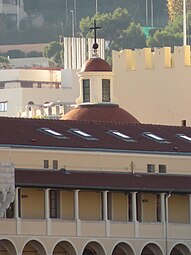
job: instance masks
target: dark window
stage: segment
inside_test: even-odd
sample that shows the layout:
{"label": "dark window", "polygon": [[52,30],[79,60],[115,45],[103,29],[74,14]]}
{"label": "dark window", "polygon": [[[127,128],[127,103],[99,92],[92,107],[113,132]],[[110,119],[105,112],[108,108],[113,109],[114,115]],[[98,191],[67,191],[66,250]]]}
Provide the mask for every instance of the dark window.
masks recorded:
{"label": "dark window", "polygon": [[58,169],[58,160],[53,160],[53,169]]}
{"label": "dark window", "polygon": [[102,82],[102,101],[105,102],[110,102],[110,80],[108,79],[103,79]]}
{"label": "dark window", "polygon": [[160,164],[159,167],[159,173],[166,173],[166,165]]}
{"label": "dark window", "polygon": [[128,195],[128,215],[129,221],[132,221],[132,195],[130,192]]}
{"label": "dark window", "polygon": [[59,204],[60,198],[60,194],[58,190],[50,190],[50,198],[49,196],[50,200],[50,218],[59,218],[60,216],[60,202]]}
{"label": "dark window", "polygon": [[157,210],[157,222],[160,222],[161,220],[161,198],[160,194],[157,194],[156,196]]}
{"label": "dark window", "polygon": [[90,80],[88,79],[84,79],[83,82],[83,102],[90,102]]}
{"label": "dark window", "polygon": [[141,222],[142,221],[141,208],[141,201],[142,201],[141,197],[141,193],[137,193],[136,195],[137,199],[136,198],[137,210],[137,221]]}
{"label": "dark window", "polygon": [[108,213],[108,220],[112,220],[112,194],[113,193],[109,192],[107,194],[108,205],[107,203]]}
{"label": "dark window", "polygon": [[101,199],[101,220],[104,220],[104,196],[103,192],[100,193]]}
{"label": "dark window", "polygon": [[44,168],[49,168],[49,161],[48,160],[44,160]]}
{"label": "dark window", "polygon": [[147,172],[150,173],[154,173],[155,171],[155,165],[153,164],[147,164]]}

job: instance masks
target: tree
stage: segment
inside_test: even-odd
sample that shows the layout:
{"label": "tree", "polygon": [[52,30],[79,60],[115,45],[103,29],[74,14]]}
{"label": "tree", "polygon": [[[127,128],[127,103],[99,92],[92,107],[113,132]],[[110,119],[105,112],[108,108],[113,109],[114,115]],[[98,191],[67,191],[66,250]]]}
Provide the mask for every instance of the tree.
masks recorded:
{"label": "tree", "polygon": [[[181,46],[183,41],[183,20],[182,15],[178,15],[173,18],[164,29],[156,31],[153,36],[150,36],[147,41],[147,45],[150,47],[157,47],[172,46],[170,47],[177,46]],[[191,26],[191,15],[189,12],[188,19],[188,24],[190,24]]]}
{"label": "tree", "polygon": [[5,56],[0,56],[0,69],[4,69],[9,67],[10,63],[8,59],[9,58],[3,57]]}
{"label": "tree", "polygon": [[[182,15],[183,11],[183,0],[167,0],[167,5],[168,9],[169,19],[172,20],[178,15]],[[187,10],[191,10],[191,0],[186,0]]]}
{"label": "tree", "polygon": [[120,49],[125,49],[125,48],[129,49],[142,48],[146,47],[146,42],[145,37],[141,29],[141,28],[140,24],[136,24],[133,22],[132,22],[129,27],[125,30],[122,31],[121,38],[119,39],[121,39],[118,43],[118,45],[122,48]]}
{"label": "tree", "polygon": [[61,66],[63,62],[62,53],[63,48],[61,44],[55,41],[53,42],[52,42],[43,49],[43,56],[49,59],[50,65],[55,66]]}
{"label": "tree", "polygon": [[89,28],[93,25],[94,20],[96,19],[97,25],[103,27],[98,32],[98,37],[104,38],[107,42],[108,47],[106,53],[106,59],[110,58],[112,50],[120,50],[126,48],[134,49],[135,48],[142,48],[146,46],[146,40],[142,32],[139,24],[131,23],[131,18],[129,13],[127,9],[118,8],[112,13],[98,14],[91,18],[87,17],[81,20],[80,23],[81,35],[84,37],[88,37],[92,36],[92,32]]}

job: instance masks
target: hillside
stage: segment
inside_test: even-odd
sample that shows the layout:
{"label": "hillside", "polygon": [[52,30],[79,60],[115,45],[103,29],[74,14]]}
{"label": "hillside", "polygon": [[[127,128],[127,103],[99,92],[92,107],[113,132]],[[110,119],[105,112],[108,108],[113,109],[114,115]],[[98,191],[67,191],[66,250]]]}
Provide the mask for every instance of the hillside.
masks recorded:
{"label": "hillside", "polygon": [[[72,24],[75,23],[75,30],[76,34],[79,34],[79,23],[81,19],[88,16],[93,17],[96,12],[96,2],[97,4],[97,11],[100,13],[111,13],[119,7],[127,9],[131,17],[131,21],[142,24],[140,26],[152,26],[161,28],[165,26],[167,22],[167,13],[166,0],[155,1],[153,0],[148,0],[147,12],[146,9],[146,0],[74,0],[24,0],[24,6],[25,12],[29,15],[20,22],[19,30],[14,20],[2,19],[0,30],[1,34],[0,41],[0,45],[40,43],[46,43],[52,41],[59,41],[59,35],[70,36],[72,35]],[[151,2],[153,2],[153,17],[151,10]]]}
{"label": "hillside", "polygon": [[[98,12],[111,12],[115,9],[119,7],[128,9],[128,10],[132,17],[132,21],[139,22],[143,25],[146,25],[146,1],[142,0],[100,0],[91,0],[93,1],[87,0],[25,0],[24,2],[25,6],[25,10],[28,14],[32,14],[37,13],[43,15],[46,22],[50,23],[59,22],[65,22],[70,19],[71,14],[70,10],[75,9],[75,3],[76,5],[76,19],[78,23],[81,18],[88,16],[93,16],[96,11],[96,1],[98,8]],[[167,13],[166,0],[161,0],[159,1],[153,1],[154,9],[153,15],[154,21],[154,25],[160,27],[165,25],[167,21]],[[148,1],[148,20],[152,19],[151,18],[151,1]]]}

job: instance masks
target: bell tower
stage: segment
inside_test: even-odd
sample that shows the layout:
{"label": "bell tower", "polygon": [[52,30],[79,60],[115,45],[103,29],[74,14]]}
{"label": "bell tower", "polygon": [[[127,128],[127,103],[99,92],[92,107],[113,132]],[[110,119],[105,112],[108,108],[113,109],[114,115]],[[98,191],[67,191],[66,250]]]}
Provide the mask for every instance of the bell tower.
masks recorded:
{"label": "bell tower", "polygon": [[101,29],[102,28],[96,25],[96,19],[94,22],[94,26],[89,28],[93,30],[94,30],[94,42],[92,46],[92,58],[85,62],[80,72],[78,73],[80,85],[80,97],[76,99],[76,103],[77,105],[86,104],[110,104],[115,103],[115,101],[113,95],[113,86],[112,79],[113,75],[111,66],[104,60],[99,57],[98,56],[97,51],[99,47],[99,46],[96,39],[97,39],[97,29]]}

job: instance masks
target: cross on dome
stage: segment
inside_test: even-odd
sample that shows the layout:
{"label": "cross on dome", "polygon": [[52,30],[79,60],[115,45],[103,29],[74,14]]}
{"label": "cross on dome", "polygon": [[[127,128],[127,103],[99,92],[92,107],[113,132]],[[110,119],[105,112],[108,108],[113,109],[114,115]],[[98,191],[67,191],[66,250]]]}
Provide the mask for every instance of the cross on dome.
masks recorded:
{"label": "cross on dome", "polygon": [[97,42],[96,43],[97,35],[97,30],[100,29],[101,29],[101,27],[96,25],[96,20],[94,20],[94,26],[89,28],[93,30],[94,30],[94,40],[93,47],[92,45],[95,55],[97,52],[97,50],[99,46]]}

